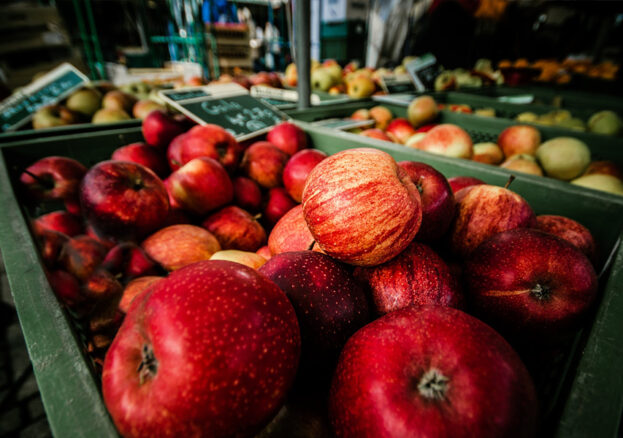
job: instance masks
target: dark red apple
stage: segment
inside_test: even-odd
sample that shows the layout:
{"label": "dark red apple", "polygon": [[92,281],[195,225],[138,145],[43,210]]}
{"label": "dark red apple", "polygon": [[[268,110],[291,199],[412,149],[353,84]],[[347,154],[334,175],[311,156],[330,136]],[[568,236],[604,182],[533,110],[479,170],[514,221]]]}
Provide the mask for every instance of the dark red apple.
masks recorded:
{"label": "dark red apple", "polygon": [[266,140],[288,155],[288,156],[292,156],[303,149],[307,148],[307,137],[305,132],[299,127],[293,123],[289,122],[283,122],[270,129],[266,136]]}
{"label": "dark red apple", "polygon": [[43,263],[50,268],[55,268],[58,264],[60,260],[61,252],[66,243],[71,239],[68,235],[57,231],[47,229],[43,229],[33,230],[36,241]]}
{"label": "dark red apple", "polygon": [[415,306],[387,314],[362,328],[349,339],[341,354],[332,382],[329,403],[329,413],[336,436],[347,438],[411,437],[500,438],[536,437],[537,415],[537,403],[536,392],[530,376],[519,357],[505,340],[489,326],[459,310],[443,306]]}
{"label": "dark red apple", "polygon": [[362,266],[372,266],[386,262],[404,250],[414,238],[420,227],[422,216],[420,194],[407,173],[388,153],[373,148],[355,148],[338,152],[319,163],[309,175],[304,189],[302,202],[305,219],[316,242],[325,253],[347,263]]}
{"label": "dark red apple", "polygon": [[576,329],[596,297],[598,284],[594,268],[586,256],[576,247],[559,237],[533,229],[516,229],[497,234],[481,244],[470,256],[466,265],[465,272],[468,298],[477,315],[502,333],[517,341],[531,344],[557,342],[566,338]]}
{"label": "dark red apple", "polygon": [[341,349],[351,335],[370,320],[365,292],[349,271],[341,264],[327,255],[311,251],[298,251],[276,254],[260,268],[259,272],[277,284],[287,295],[294,307],[300,325],[302,348],[301,365],[305,371],[317,375],[327,371],[331,372]]}
{"label": "dark red apple", "polygon": [[181,141],[182,144],[180,153],[181,163],[183,165],[195,158],[202,157],[208,157],[217,160],[228,172],[232,173],[237,169],[242,153],[242,148],[235,138],[227,131],[218,125],[210,124],[198,125],[189,130]]}
{"label": "dark red apple", "polygon": [[254,181],[249,178],[241,176],[238,176],[232,179],[234,194],[234,204],[247,211],[254,213],[261,209],[262,199],[262,193],[260,187]]}
{"label": "dark red apple", "polygon": [[585,226],[574,220],[569,218],[557,215],[538,215],[536,218],[536,229],[555,235],[567,241],[575,246],[583,252],[594,263],[597,255],[596,244],[591,232]]}
{"label": "dark red apple", "polygon": [[289,195],[284,187],[276,187],[270,189],[268,192],[266,204],[263,210],[262,219],[268,229],[272,229],[277,222],[289,211],[297,205],[297,204]]}
{"label": "dark red apple", "polygon": [[160,110],[153,110],[143,119],[142,126],[142,132],[145,140],[149,145],[163,149],[167,148],[173,139],[184,132],[188,129],[188,124],[170,115],[166,111]]}
{"label": "dark red apple", "polygon": [[254,270],[238,263],[222,261],[206,261],[191,265],[177,271],[155,284],[149,292],[134,300],[106,356],[102,376],[102,386],[104,402],[120,434],[126,437],[153,436],[184,437],[209,433],[211,437],[253,436],[273,417],[282,405],[296,373],[300,351],[300,334],[294,310],[284,293],[271,281]]}
{"label": "dark red apple", "polygon": [[250,214],[246,211],[236,206],[228,206],[212,214],[202,222],[202,226],[212,233],[218,240],[222,249],[236,249],[244,251],[254,252],[262,246],[266,244],[266,232],[260,223]]}
{"label": "dark red apple", "polygon": [[121,277],[124,282],[136,277],[149,275],[153,275],[157,273],[157,265],[145,252],[140,246],[132,242],[123,242],[118,244],[109,251],[102,262],[102,267],[114,274]]}
{"label": "dark red apple", "polygon": [[485,182],[479,179],[474,177],[464,176],[456,176],[454,177],[448,178],[448,182],[453,192],[453,193],[457,193],[462,188],[474,185],[486,184]]}
{"label": "dark red apple", "polygon": [[121,238],[143,236],[160,227],[166,218],[169,210],[168,194],[163,183],[154,172],[139,164],[130,162],[109,160],[101,162],[92,167],[83,178],[80,187],[80,199],[82,211],[85,217],[97,230],[109,235]]}
{"label": "dark red apple", "polygon": [[26,168],[20,176],[20,182],[26,189],[30,195],[39,200],[62,200],[75,197],[78,193],[79,185],[87,170],[87,168],[79,162],[71,158],[59,156],[49,156],[40,159]]}
{"label": "dark red apple", "polygon": [[189,212],[201,216],[230,203],[233,199],[233,186],[229,175],[219,162],[209,157],[200,157],[192,160],[169,176],[168,181],[170,193],[180,207]]}
{"label": "dark red apple", "polygon": [[132,279],[125,287],[123,291],[122,296],[119,302],[119,310],[124,313],[127,313],[134,299],[139,296],[155,283],[165,277],[155,276],[144,276]]}
{"label": "dark red apple", "polygon": [[84,232],[84,225],[80,217],[64,211],[54,211],[38,217],[32,221],[33,230],[36,234],[43,229],[60,232],[70,237],[85,233]]}
{"label": "dark red apple", "polygon": [[60,269],[49,271],[46,274],[47,278],[54,293],[61,303],[70,308],[74,308],[85,299],[84,298],[80,290],[80,283],[76,278],[76,277],[65,271]]}
{"label": "dark red apple", "polygon": [[457,201],[457,213],[454,221],[450,229],[450,244],[452,252],[456,255],[465,257],[487,239],[497,233],[518,228],[531,227],[535,225],[536,219],[534,212],[526,200],[518,194],[504,188],[485,184],[467,187],[456,193],[455,197]]}
{"label": "dark red apple", "polygon": [[252,144],[244,153],[241,165],[244,174],[264,188],[272,188],[282,185],[282,174],[289,157],[288,155],[270,143],[265,141],[260,141]]}
{"label": "dark red apple", "polygon": [[302,205],[299,204],[288,211],[275,225],[269,235],[268,240],[268,246],[272,254],[278,254],[284,252],[308,250],[311,249],[314,242],[314,238],[309,230],[303,214]]}
{"label": "dark red apple", "polygon": [[456,212],[456,206],[452,190],[444,175],[439,172],[431,166],[424,163],[412,161],[403,161],[398,163],[409,175],[420,193],[422,209],[422,222],[419,230],[416,235],[416,239],[426,242],[435,241],[444,235],[448,229],[453,219]]}
{"label": "dark red apple", "polygon": [[102,262],[106,254],[106,248],[94,239],[86,235],[79,235],[68,240],[62,248],[60,255],[60,262],[66,271],[73,275],[77,278],[82,281],[86,280]]}
{"label": "dark red apple", "polygon": [[162,151],[147,145],[147,144],[140,142],[120,147],[114,151],[111,157],[112,160],[121,161],[127,161],[140,164],[150,169],[161,178],[165,178],[170,172],[170,170],[166,159]]}
{"label": "dark red apple", "polygon": [[464,303],[462,293],[449,268],[440,256],[429,247],[424,244],[414,241],[401,253],[389,261],[377,266],[369,267],[356,267],[355,276],[363,280],[370,288],[376,312],[380,315],[413,305],[433,304],[461,308]]}
{"label": "dark red apple", "polygon": [[327,153],[314,149],[305,149],[294,154],[287,162],[283,172],[283,185],[292,198],[297,202],[301,203],[303,189],[308,175],[315,166],[327,157]]}

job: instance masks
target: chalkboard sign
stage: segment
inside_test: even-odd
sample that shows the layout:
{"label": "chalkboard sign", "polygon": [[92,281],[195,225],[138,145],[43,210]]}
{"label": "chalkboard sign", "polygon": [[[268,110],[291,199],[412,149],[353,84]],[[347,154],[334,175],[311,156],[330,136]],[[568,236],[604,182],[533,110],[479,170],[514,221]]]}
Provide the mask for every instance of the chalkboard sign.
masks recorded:
{"label": "chalkboard sign", "polygon": [[170,99],[170,92],[160,92],[161,97],[172,106],[200,124],[212,123],[223,127],[239,140],[244,140],[268,131],[271,127],[289,118],[276,108],[268,103],[250,96],[246,90],[242,91],[235,89],[230,90],[229,95],[216,89],[215,93],[207,87],[203,87],[208,96],[198,97],[189,92],[187,99],[177,95],[178,100]]}
{"label": "chalkboard sign", "polygon": [[198,98],[207,97],[211,96],[211,94],[202,88],[197,89],[193,88],[191,89],[169,90],[164,90],[160,92],[171,100],[176,102]]}
{"label": "chalkboard sign", "polygon": [[434,89],[434,83],[436,78],[442,70],[441,66],[437,62],[436,58],[431,54],[426,54],[410,62],[405,66],[415,86],[417,91],[425,91]]}
{"label": "chalkboard sign", "polygon": [[267,98],[259,98],[263,101],[280,109],[291,109],[296,108],[296,103],[291,102],[277,99]]}
{"label": "chalkboard sign", "polygon": [[28,122],[36,111],[43,106],[55,104],[88,82],[88,78],[76,68],[70,64],[64,63],[6,99],[0,102],[0,131],[13,131]]}
{"label": "chalkboard sign", "polygon": [[414,84],[408,75],[389,75],[381,77],[380,82],[381,87],[385,92],[389,94],[404,93],[414,92],[415,90]]}

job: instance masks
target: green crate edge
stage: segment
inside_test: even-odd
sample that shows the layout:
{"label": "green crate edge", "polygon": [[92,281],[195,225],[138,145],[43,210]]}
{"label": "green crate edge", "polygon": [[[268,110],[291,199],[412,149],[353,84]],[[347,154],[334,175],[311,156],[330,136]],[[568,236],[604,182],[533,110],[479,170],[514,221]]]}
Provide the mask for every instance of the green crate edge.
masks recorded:
{"label": "green crate edge", "polygon": [[86,123],[35,130],[34,129],[19,131],[0,133],[0,144],[19,141],[24,141],[32,139],[56,136],[81,134],[95,131],[108,130],[114,130],[141,126],[142,121],[137,119],[101,124]]}
{"label": "green crate edge", "polygon": [[[29,230],[9,181],[3,155],[0,166],[2,188],[0,192],[5,203],[11,213],[5,217],[0,218],[0,248],[11,257],[5,261],[13,295],[20,295],[25,288],[28,295],[16,297],[16,303],[39,385],[54,434],[61,437],[68,430],[73,430],[79,436],[113,436],[117,434],[101,401],[98,388],[85,362],[75,359],[83,356],[77,344],[72,346],[70,355],[67,351],[46,352],[46,345],[63,345],[43,343],[35,334],[40,322],[36,317],[34,321],[28,317],[37,311],[24,309],[34,302],[42,302],[51,316],[52,326],[61,328],[59,334],[44,333],[61,342],[76,341],[62,310],[54,298],[41,267]],[[424,153],[414,154],[400,146],[365,138],[354,141],[352,135],[300,123],[314,140],[324,138],[333,144],[342,139],[346,145],[376,147],[398,155],[408,155],[409,159],[429,158],[433,161],[464,169],[463,173],[478,176],[493,183],[503,183],[509,174],[496,168],[466,161],[434,156]],[[622,332],[618,327],[603,328],[596,319],[575,378],[587,375],[581,382],[574,382],[565,411],[575,415],[574,405],[594,407],[595,403],[585,399],[577,384],[584,388],[592,388],[591,382],[595,377],[584,363],[588,360],[590,365],[596,365],[587,356],[588,349],[602,352],[611,350],[615,343],[596,338],[597,334],[605,331],[614,338]],[[613,436],[618,426],[618,415],[615,422],[605,425],[603,420],[604,410],[602,405],[596,414],[592,414],[578,425],[575,416],[561,417],[561,428],[557,436],[585,436],[580,431],[591,432],[609,427],[613,433],[599,436]],[[608,308],[600,307],[599,317],[619,322],[609,309],[623,307],[623,296],[618,289],[610,289],[620,283],[623,254],[619,248],[617,262],[606,286]],[[605,388],[612,394],[607,407],[620,414],[623,385],[619,380],[612,383],[611,374],[605,373],[609,383]],[[61,404],[53,403],[57,393],[66,394],[70,403],[75,401],[75,394],[89,394],[91,406],[80,399],[80,409],[67,409]],[[140,129],[123,129],[99,134],[119,136],[119,141],[135,141],[140,138]],[[590,191],[591,202],[602,202],[617,206],[617,198],[598,192]],[[622,356],[616,350],[614,356],[602,359],[604,366],[617,370],[615,358]],[[49,359],[62,360],[73,366],[59,370],[49,366]],[[44,144],[50,141],[62,141],[62,138],[32,140],[27,143]],[[97,133],[66,137],[76,141],[76,137],[88,139]],[[555,187],[567,192],[575,192],[575,188],[570,187]],[[84,435],[75,428],[77,424],[86,426]],[[32,270],[23,266],[26,259],[29,266],[36,265]],[[593,428],[578,427],[589,423],[594,424]],[[24,274],[24,269],[35,278],[28,278]],[[6,147],[17,146],[19,142],[1,146]],[[600,392],[597,399],[602,401],[604,392]],[[332,153],[345,148],[339,145]],[[80,378],[75,382],[74,369]],[[57,383],[65,388],[59,392]],[[26,284],[19,286],[23,277]],[[529,186],[533,183],[526,177]],[[587,197],[585,192],[581,197]]]}

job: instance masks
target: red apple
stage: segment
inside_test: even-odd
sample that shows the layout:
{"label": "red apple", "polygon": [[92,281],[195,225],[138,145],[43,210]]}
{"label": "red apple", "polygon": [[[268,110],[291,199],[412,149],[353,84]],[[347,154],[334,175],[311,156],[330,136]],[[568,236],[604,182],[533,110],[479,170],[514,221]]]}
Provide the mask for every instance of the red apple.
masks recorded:
{"label": "red apple", "polygon": [[304,189],[302,202],[305,219],[316,242],[325,253],[339,260],[355,265],[370,266],[380,264],[391,259],[405,249],[419,230],[422,219],[421,200],[417,189],[404,169],[386,152],[369,148],[355,148],[338,152],[319,163],[310,174]]}
{"label": "red apple", "polygon": [[369,117],[375,120],[375,129],[385,130],[391,121],[393,117],[392,112],[387,108],[383,106],[380,105],[370,108],[369,113]]}
{"label": "red apple", "polygon": [[54,293],[61,303],[72,309],[84,300],[84,298],[80,290],[80,282],[72,274],[60,269],[59,269],[46,272],[46,276]]}
{"label": "red apple", "polygon": [[524,154],[535,155],[537,149],[541,142],[541,136],[539,130],[530,125],[515,125],[506,128],[499,134],[497,142],[498,146],[502,149],[504,156],[508,158],[517,154]]}
{"label": "red apple", "polygon": [[291,197],[297,202],[301,202],[303,189],[308,175],[317,164],[328,156],[324,152],[314,149],[305,149],[294,154],[287,162],[283,172],[283,185]]}
{"label": "red apple", "polygon": [[188,265],[199,261],[208,260],[214,252],[218,251],[222,248],[215,236],[204,228],[188,224],[181,224],[166,227],[159,230],[146,238],[141,244],[141,246],[150,258],[159,263],[162,267],[168,271],[173,271]]}
{"label": "red apple", "polygon": [[268,190],[267,200],[263,210],[262,220],[266,225],[268,229],[272,229],[279,220],[289,211],[297,205],[297,204],[289,195],[285,188],[281,187],[275,187]]}
{"label": "red apple", "polygon": [[131,113],[134,118],[144,120],[149,114],[149,113],[155,110],[160,110],[165,111],[166,109],[163,105],[150,99],[141,99],[136,102],[133,107]]}
{"label": "red apple", "polygon": [[448,178],[448,183],[449,183],[453,193],[457,193],[462,188],[474,185],[485,184],[485,182],[479,179],[474,177],[464,176],[456,176],[454,177]]}
{"label": "red apple", "polygon": [[64,199],[63,204],[64,202],[64,206],[68,213],[70,213],[76,216],[82,216],[80,205],[79,196],[77,192],[76,194],[68,198]]}
{"label": "red apple", "polygon": [[408,437],[448,437],[459,438],[536,437],[537,415],[537,401],[536,392],[530,376],[519,357],[502,337],[487,325],[459,310],[443,306],[415,306],[387,314],[364,327],[349,339],[341,354],[332,382],[329,403],[329,415],[336,436],[347,438]]}
{"label": "red apple", "polygon": [[32,221],[33,230],[37,235],[42,229],[60,232],[70,237],[85,233],[84,232],[84,225],[80,217],[64,211],[54,211],[38,217]]}
{"label": "red apple", "polygon": [[574,220],[566,217],[555,215],[538,215],[536,218],[536,229],[555,235],[567,241],[575,246],[583,252],[590,260],[594,262],[597,255],[596,248],[596,244],[591,232],[585,226]]}
{"label": "red apple", "polygon": [[228,206],[212,214],[202,222],[202,226],[212,233],[218,240],[222,249],[235,249],[245,251],[253,252],[257,250],[262,246],[266,244],[266,232],[260,223],[250,214],[246,211],[236,206]]}
{"label": "red apple", "polygon": [[148,288],[165,277],[153,276],[144,276],[135,278],[128,283],[124,289],[118,306],[120,311],[124,313],[127,313],[134,299],[149,289]]}
{"label": "red apple", "polygon": [[416,128],[434,121],[438,114],[437,104],[433,97],[426,95],[425,95],[414,98],[410,103],[407,110],[407,117],[410,124]]}
{"label": "red apple", "polygon": [[425,137],[417,143],[417,149],[423,150],[431,153],[459,158],[471,159],[473,152],[473,144],[471,138],[467,132],[457,125],[447,123],[438,125],[428,131]]}
{"label": "red apple", "polygon": [[78,189],[80,182],[87,171],[86,167],[74,159],[60,156],[49,156],[40,159],[26,168],[20,177],[20,182],[27,190],[30,195],[39,200],[56,200],[73,199],[78,193]]}
{"label": "red apple", "polygon": [[122,242],[109,250],[102,262],[102,267],[106,269],[123,280],[125,282],[136,277],[156,274],[156,263],[152,260],[149,257],[141,247],[134,243],[130,242]]}
{"label": "red apple", "polygon": [[517,341],[528,344],[557,342],[573,334],[596,297],[598,284],[596,274],[590,261],[577,247],[554,235],[531,229],[516,229],[497,234],[486,241],[475,250],[467,261],[465,272],[468,297],[473,308],[482,319],[504,334]]}
{"label": "red apple", "polygon": [[350,118],[354,120],[367,120],[371,119],[371,117],[367,108],[362,108],[357,110],[350,115]]}
{"label": "red apple", "polygon": [[380,140],[387,141],[393,141],[385,132],[379,129],[375,128],[370,128],[362,131],[358,134],[368,137],[373,138]]}
{"label": "red apple", "polygon": [[97,230],[109,235],[117,237],[139,237],[145,235],[161,226],[169,211],[169,204],[167,191],[162,181],[151,170],[137,163],[110,160],[101,162],[92,167],[85,175],[80,186],[80,195],[81,209],[85,217]]}
{"label": "red apple", "polygon": [[244,153],[241,165],[244,174],[264,188],[272,188],[282,185],[282,174],[289,157],[288,155],[270,143],[265,141],[260,141],[252,144]]}
{"label": "red apple", "polygon": [[60,263],[66,271],[73,275],[79,280],[83,281],[87,279],[102,262],[106,254],[106,248],[94,239],[86,235],[79,235],[68,240],[62,247],[59,258]]}
{"label": "red apple", "polygon": [[418,304],[428,304],[448,306],[458,308],[463,306],[463,297],[458,285],[446,264],[440,256],[428,246],[414,241],[402,253],[385,263],[371,267],[357,267],[355,272],[356,276],[364,281],[369,287],[377,314],[381,315],[399,309]]}
{"label": "red apple", "polygon": [[242,152],[242,148],[235,138],[227,131],[218,125],[210,124],[205,125],[198,125],[194,127],[183,137],[180,155],[182,165],[197,157],[208,157],[217,160],[228,172],[232,173],[237,169]]}
{"label": "red apple", "polygon": [[439,172],[431,166],[424,163],[412,161],[403,161],[398,163],[408,174],[420,193],[422,210],[422,222],[415,239],[422,241],[433,241],[438,239],[445,234],[454,218],[456,211],[456,206],[452,190],[446,178]]}
{"label": "red apple", "polygon": [[287,212],[275,225],[269,235],[268,240],[268,245],[271,254],[278,254],[284,252],[308,250],[311,249],[314,242],[314,238],[309,230],[303,214],[302,205],[299,204]]}
{"label": "red apple", "polygon": [[154,110],[149,113],[142,122],[142,132],[145,140],[149,145],[163,149],[169,146],[169,144],[174,138],[187,130],[188,124],[181,120],[169,115],[166,111],[160,110]]}
{"label": "red apple", "polygon": [[102,99],[102,108],[106,109],[115,110],[122,110],[128,114],[132,114],[133,107],[137,103],[137,99],[133,95],[124,92],[120,90],[111,90],[104,95]]}
{"label": "red apple", "polygon": [[535,215],[531,207],[523,197],[505,188],[485,184],[467,187],[456,193],[457,207],[457,213],[455,220],[450,229],[450,246],[455,255],[466,256],[480,245],[485,240],[497,233],[517,228],[530,227],[536,223]]}
{"label": "red apple", "polygon": [[220,163],[212,158],[200,157],[192,160],[171,174],[168,179],[169,190],[177,205],[189,212],[201,216],[230,203],[233,199],[233,186],[229,175]]}
{"label": "red apple", "polygon": [[182,160],[181,153],[184,140],[189,133],[184,133],[177,136],[172,140],[167,148],[167,161],[172,172],[182,167]]}
{"label": "red apple", "polygon": [[307,137],[305,132],[299,127],[293,123],[289,122],[283,122],[270,129],[266,136],[266,140],[285,153],[289,156],[291,156],[307,147]]}
{"label": "red apple", "polygon": [[583,175],[600,174],[611,175],[623,181],[623,171],[620,166],[615,163],[611,161],[592,161],[583,173]]}
{"label": "red apple", "polygon": [[178,270],[159,282],[146,294],[134,301],[106,356],[102,376],[102,386],[104,402],[120,434],[126,437],[151,436],[190,436],[208,433],[214,437],[237,436],[253,436],[274,416],[282,404],[296,373],[300,351],[300,335],[295,313],[286,296],[274,283],[252,269],[237,263],[222,261],[206,261]]}
{"label": "red apple", "polygon": [[331,372],[341,349],[351,335],[370,320],[366,296],[363,289],[344,266],[329,256],[311,251],[299,251],[278,254],[274,256],[260,268],[259,272],[277,284],[286,294],[293,305],[300,325],[302,349],[301,362],[302,371],[316,375]]}
{"label": "red apple", "polygon": [[386,133],[394,142],[404,144],[409,137],[416,133],[416,131],[406,118],[396,118],[388,124],[386,129]]}
{"label": "red apple", "polygon": [[150,169],[161,178],[165,178],[170,172],[167,161],[163,153],[159,150],[145,144],[146,143],[139,142],[120,147],[114,151],[111,157],[112,160],[121,161],[127,161],[140,164]]}
{"label": "red apple", "polygon": [[232,179],[234,194],[234,204],[235,204],[243,209],[254,213],[260,210],[262,202],[262,193],[260,187],[254,181],[249,178],[241,176],[239,176]]}
{"label": "red apple", "polygon": [[39,252],[44,265],[50,268],[56,268],[60,259],[62,249],[71,238],[65,234],[57,231],[41,228],[42,229],[33,230]]}

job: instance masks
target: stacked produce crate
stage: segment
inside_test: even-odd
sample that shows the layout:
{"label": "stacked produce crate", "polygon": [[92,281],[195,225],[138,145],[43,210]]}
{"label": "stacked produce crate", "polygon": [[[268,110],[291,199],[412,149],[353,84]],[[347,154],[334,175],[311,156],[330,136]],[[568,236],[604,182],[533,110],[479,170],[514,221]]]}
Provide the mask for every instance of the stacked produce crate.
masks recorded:
{"label": "stacked produce crate", "polygon": [[[253,63],[251,53],[249,27],[242,24],[218,24],[214,24],[208,25],[207,30],[214,38],[216,47],[208,44],[208,49],[210,53],[210,57],[217,60],[220,69],[220,73],[232,73],[236,68],[244,70],[251,70]],[[211,66],[213,70],[210,74],[215,75],[214,66]]]}

